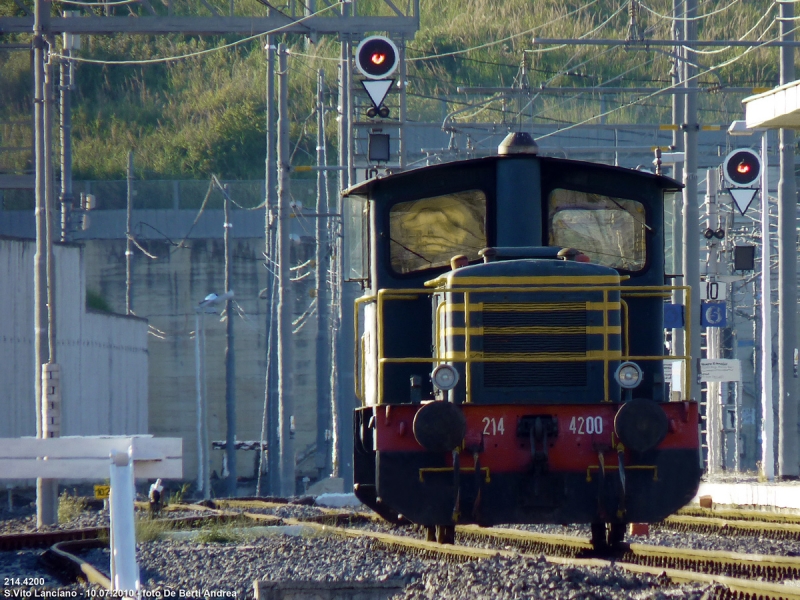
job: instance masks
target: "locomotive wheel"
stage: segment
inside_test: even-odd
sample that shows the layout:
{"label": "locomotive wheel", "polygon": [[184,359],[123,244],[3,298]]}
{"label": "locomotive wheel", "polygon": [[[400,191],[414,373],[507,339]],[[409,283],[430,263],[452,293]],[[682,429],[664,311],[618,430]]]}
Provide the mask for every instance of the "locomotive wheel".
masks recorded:
{"label": "locomotive wheel", "polygon": [[455,544],[455,526],[436,526],[436,541],[441,544]]}
{"label": "locomotive wheel", "polygon": [[607,538],[608,546],[612,549],[618,549],[624,540],[626,527],[625,523],[610,523],[608,529],[608,540]]}
{"label": "locomotive wheel", "polygon": [[591,525],[591,543],[595,551],[599,553],[604,553],[608,551],[607,532],[606,522],[593,522]]}
{"label": "locomotive wheel", "polygon": [[615,523],[595,522],[591,524],[591,542],[595,551],[599,553],[603,553],[618,549],[624,540],[626,527],[625,523]]}
{"label": "locomotive wheel", "polygon": [[438,529],[434,526],[426,526],[426,541],[431,542],[435,542],[436,540],[436,529]]}

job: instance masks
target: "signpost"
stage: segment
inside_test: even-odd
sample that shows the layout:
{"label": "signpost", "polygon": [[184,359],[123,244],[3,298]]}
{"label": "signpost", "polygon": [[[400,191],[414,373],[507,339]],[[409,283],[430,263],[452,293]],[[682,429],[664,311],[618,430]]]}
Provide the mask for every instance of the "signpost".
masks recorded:
{"label": "signpost", "polygon": [[721,383],[726,382],[739,382],[741,379],[741,361],[738,359],[724,359],[717,358],[713,359],[700,359],[700,381]]}

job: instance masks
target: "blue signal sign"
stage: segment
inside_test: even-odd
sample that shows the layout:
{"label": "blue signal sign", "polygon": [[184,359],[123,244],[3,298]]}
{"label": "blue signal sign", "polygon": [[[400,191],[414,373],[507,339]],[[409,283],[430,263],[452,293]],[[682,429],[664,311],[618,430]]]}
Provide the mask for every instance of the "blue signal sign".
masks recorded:
{"label": "blue signal sign", "polygon": [[723,301],[703,301],[701,304],[701,325],[704,327],[725,327],[727,324],[726,303]]}

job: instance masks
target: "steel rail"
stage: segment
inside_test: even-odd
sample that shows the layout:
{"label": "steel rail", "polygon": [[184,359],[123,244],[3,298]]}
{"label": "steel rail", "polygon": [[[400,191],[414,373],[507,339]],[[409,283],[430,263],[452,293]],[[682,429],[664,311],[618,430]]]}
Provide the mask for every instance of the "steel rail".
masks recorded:
{"label": "steel rail", "polygon": [[[389,551],[414,553],[423,557],[458,562],[503,556],[509,558],[529,558],[538,560],[543,553],[546,561],[554,564],[593,567],[617,567],[632,573],[648,574],[678,582],[702,582],[726,587],[725,597],[800,600],[800,587],[776,582],[800,579],[800,559],[794,557],[747,555],[725,552],[693,550],[636,544],[624,545],[623,549],[610,559],[588,556],[592,546],[586,538],[564,535],[536,533],[518,530],[459,525],[456,531],[460,538],[497,544],[500,548],[481,548],[439,544],[412,537],[337,526],[338,523],[351,523],[366,520],[377,520],[374,515],[362,513],[343,513],[334,509],[324,510],[322,515],[308,519],[282,518],[276,515],[251,513],[246,510],[236,513],[196,506],[223,518],[243,516],[256,521],[304,526],[322,533],[347,538],[370,538]],[[93,577],[96,583],[103,585],[102,574],[94,575],[95,569],[67,551],[98,544],[98,540],[83,540],[60,544],[58,548],[51,548],[50,558],[58,561],[69,560],[73,566],[62,567]],[[219,504],[243,508],[277,508],[287,505],[282,503],[249,501]],[[745,573],[751,578],[742,578]]]}
{"label": "steel rail", "polygon": [[789,522],[782,523],[774,521],[737,520],[707,517],[698,517],[675,515],[667,518],[659,526],[682,532],[694,532],[707,534],[711,532],[718,532],[724,535],[734,535],[739,537],[756,536],[761,536],[776,540],[800,540],[800,524]]}
{"label": "steel rail", "polygon": [[[687,556],[701,557],[715,555],[743,563],[748,562],[763,566],[776,561],[791,561],[789,557],[768,557],[753,555],[737,555],[733,553],[719,553],[660,547],[648,547],[635,543],[620,559],[615,559],[545,556],[546,561],[554,564],[591,567],[617,567],[626,571],[664,577],[677,582],[698,582],[723,585],[728,588],[728,597],[793,600],[800,600],[800,587],[760,580],[743,578],[714,573],[703,573],[683,568],[666,567],[659,565],[637,564],[625,560],[633,558],[630,552],[642,552],[650,556],[671,555],[678,557],[683,553]],[[439,544],[411,537],[310,523],[295,519],[284,519],[285,523],[302,525],[315,528],[323,534],[340,535],[347,538],[369,537],[388,550],[414,553],[426,558],[435,558],[455,562],[465,562],[471,560],[494,557],[498,555],[508,558],[524,558],[537,559],[542,555],[495,548],[491,549]],[[589,545],[585,539],[549,534],[530,534],[530,537],[539,537],[555,544],[559,538],[567,538],[567,543],[570,547]],[[508,537],[509,532],[495,529],[486,530],[474,526],[477,531],[488,531],[504,540],[525,538],[528,532],[515,531]],[[472,530],[473,526],[460,527],[456,528],[457,534]],[[796,564],[800,567],[800,560],[794,558]],[[687,562],[680,565],[690,566]]]}
{"label": "steel rail", "polygon": [[679,510],[676,514],[677,516],[694,517],[717,518],[733,521],[758,521],[764,523],[792,523],[800,525],[800,514],[783,512],[769,512],[765,510],[725,508],[721,508],[709,509],[696,506],[688,506]]}

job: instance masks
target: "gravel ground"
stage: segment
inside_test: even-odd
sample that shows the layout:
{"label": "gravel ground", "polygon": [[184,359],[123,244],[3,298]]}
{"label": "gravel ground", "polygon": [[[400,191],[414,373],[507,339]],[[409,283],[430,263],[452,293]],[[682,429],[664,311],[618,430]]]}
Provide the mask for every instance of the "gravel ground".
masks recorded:
{"label": "gravel ground", "polygon": [[[654,577],[633,575],[615,568],[562,567],[550,564],[543,559],[507,559],[497,556],[491,559],[455,564],[386,552],[367,539],[344,540],[328,536],[298,537],[277,535],[237,544],[202,544],[163,541],[139,545],[139,557],[142,583],[157,594],[165,596],[173,591],[179,594],[234,592],[237,598],[253,598],[252,582],[258,579],[272,581],[358,581],[396,582],[405,586],[404,592],[396,596],[396,600],[449,599],[502,600],[535,598],[570,599],[658,599],[677,598],[700,599],[708,592],[708,586],[694,585],[674,586]],[[93,560],[101,559],[100,553],[95,550]]]}
{"label": "gravel ground", "polygon": [[[252,581],[259,579],[273,581],[393,581],[405,586],[397,600],[504,599],[550,598],[559,600],[707,598],[713,595],[707,586],[695,585],[674,586],[652,577],[632,575],[615,568],[593,569],[552,565],[541,559],[505,559],[498,556],[493,559],[454,564],[385,552],[371,540],[343,540],[330,536],[303,537],[275,535],[256,539],[241,538],[225,543],[203,543],[183,541],[161,541],[139,544],[138,551],[142,583],[157,596],[166,598],[168,589],[174,591],[177,598],[198,594],[231,592],[241,599],[253,598]],[[649,536],[630,537],[630,542],[777,555],[800,555],[800,542],[780,542],[758,538],[728,537],[681,533],[653,527]],[[28,588],[45,588],[72,591],[86,588],[59,583],[37,563],[38,551],[0,552],[0,591],[14,587],[14,578],[33,577],[44,578]],[[31,531],[36,527],[32,507],[23,507],[12,512],[0,511],[0,533]],[[287,505],[270,509],[246,510],[299,519],[324,513],[314,506]],[[84,511],[78,518],[58,528],[71,528],[106,524],[108,517],[104,511]],[[536,526],[512,526],[518,528],[589,537],[588,527]],[[368,527],[396,534],[422,537],[425,531],[419,527],[392,527],[387,523]],[[108,550],[94,550],[82,558],[108,572]]]}
{"label": "gravel ground", "polygon": [[6,507],[0,510],[0,535],[4,535],[20,533],[33,533],[39,531],[47,532],[70,529],[109,526],[109,516],[107,510],[83,510],[77,518],[65,523],[60,523],[54,526],[44,526],[41,530],[37,530],[36,523],[36,510],[35,505],[29,503],[11,510]]}

